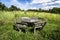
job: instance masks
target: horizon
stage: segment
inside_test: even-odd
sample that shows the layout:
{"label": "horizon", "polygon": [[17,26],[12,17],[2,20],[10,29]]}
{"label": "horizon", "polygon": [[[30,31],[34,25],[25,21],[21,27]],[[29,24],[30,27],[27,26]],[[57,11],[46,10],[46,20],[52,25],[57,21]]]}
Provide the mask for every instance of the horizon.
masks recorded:
{"label": "horizon", "polygon": [[54,7],[60,7],[60,0],[0,0],[0,2],[1,2],[7,6],[7,7],[11,7],[9,6],[13,5],[23,10],[24,8],[24,10],[31,9],[39,9],[40,8],[45,10],[52,9]]}

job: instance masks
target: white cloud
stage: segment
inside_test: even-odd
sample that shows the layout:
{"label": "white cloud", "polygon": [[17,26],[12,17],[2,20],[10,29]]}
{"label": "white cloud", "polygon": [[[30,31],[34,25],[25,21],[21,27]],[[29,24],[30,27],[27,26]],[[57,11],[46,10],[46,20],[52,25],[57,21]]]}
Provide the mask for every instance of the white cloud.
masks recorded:
{"label": "white cloud", "polygon": [[24,9],[28,9],[26,7],[27,5],[28,4],[24,5],[20,3],[16,0],[12,0],[11,3],[11,5],[17,6],[19,8]]}
{"label": "white cloud", "polygon": [[55,3],[59,3],[60,5],[60,0],[56,1],[55,2]]}
{"label": "white cloud", "polygon": [[51,2],[51,0],[33,0],[32,3],[42,3]]}
{"label": "white cloud", "polygon": [[[42,5],[41,4],[42,7],[40,8],[48,10],[46,9],[52,9],[54,7],[60,7],[60,5],[51,5],[54,4],[60,4],[60,0],[55,0],[57,1],[51,0],[33,0],[32,3],[41,3]],[[47,6],[50,5],[52,6]],[[53,3],[53,1],[54,1],[54,2]]]}
{"label": "white cloud", "polygon": [[49,10],[47,9],[52,9],[54,7],[60,7],[58,6],[45,6],[47,7],[42,7],[42,9]]}
{"label": "white cloud", "polygon": [[20,3],[16,0],[12,0],[11,3],[11,5],[17,6],[17,7],[25,10],[30,9],[38,9],[35,7],[29,6],[33,4],[26,3],[25,5]]}
{"label": "white cloud", "polygon": [[[54,6],[51,4],[56,4],[56,3],[60,4],[60,0],[58,0],[54,2],[51,1],[53,0],[32,0],[32,2],[30,3],[22,4],[20,3],[16,0],[12,0],[11,3],[11,5],[14,5],[22,9],[28,10],[26,9],[36,9],[40,8],[45,9],[49,9],[55,7],[60,7],[60,6]],[[40,4],[37,8],[37,5],[35,6],[32,4],[38,4],[39,2]],[[52,5],[53,6],[48,6],[48,5]],[[32,5],[34,6],[31,6]]]}

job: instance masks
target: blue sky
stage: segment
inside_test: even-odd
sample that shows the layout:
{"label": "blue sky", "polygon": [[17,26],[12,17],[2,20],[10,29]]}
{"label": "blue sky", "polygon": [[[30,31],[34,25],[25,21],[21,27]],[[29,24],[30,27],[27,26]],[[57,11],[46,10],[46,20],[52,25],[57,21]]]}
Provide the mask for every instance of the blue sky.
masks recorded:
{"label": "blue sky", "polygon": [[28,9],[37,9],[41,8],[44,9],[50,9],[54,7],[60,7],[60,0],[0,0],[0,2],[1,2],[7,6],[8,7],[10,7],[12,5],[17,6],[19,8],[27,10]]}

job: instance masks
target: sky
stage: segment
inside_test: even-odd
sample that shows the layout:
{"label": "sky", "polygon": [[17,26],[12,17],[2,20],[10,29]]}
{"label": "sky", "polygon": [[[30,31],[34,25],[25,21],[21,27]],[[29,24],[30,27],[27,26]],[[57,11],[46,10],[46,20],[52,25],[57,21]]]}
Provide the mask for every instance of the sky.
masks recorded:
{"label": "sky", "polygon": [[0,2],[1,2],[7,6],[8,7],[10,7],[12,5],[16,6],[21,9],[27,10],[28,9],[40,9],[38,8],[45,9],[45,10],[52,9],[54,7],[59,7],[60,9],[60,0],[0,0]]}

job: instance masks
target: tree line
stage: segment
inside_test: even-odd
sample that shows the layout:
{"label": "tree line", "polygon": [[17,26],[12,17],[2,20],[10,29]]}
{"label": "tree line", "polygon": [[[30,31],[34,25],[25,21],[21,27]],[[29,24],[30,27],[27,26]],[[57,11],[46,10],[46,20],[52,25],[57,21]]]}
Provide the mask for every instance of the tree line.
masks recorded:
{"label": "tree line", "polygon": [[54,7],[54,8],[47,10],[46,10],[39,8],[38,10],[34,9],[29,9],[26,11],[30,11],[39,12],[45,12],[52,13],[56,13],[60,14],[60,8]]}
{"label": "tree line", "polygon": [[9,8],[7,7],[3,4],[0,2],[0,11],[11,11],[20,10],[22,9],[15,7],[17,6],[11,5]]}
{"label": "tree line", "polygon": [[[55,7],[53,8],[48,10],[44,10],[40,8],[38,10],[36,9],[29,9],[26,11],[30,11],[39,12],[45,12],[56,13],[60,13],[60,8]],[[16,11],[20,10],[21,12],[21,9],[13,5],[12,4],[9,8],[5,6],[5,5],[0,2],[0,11]]]}

